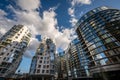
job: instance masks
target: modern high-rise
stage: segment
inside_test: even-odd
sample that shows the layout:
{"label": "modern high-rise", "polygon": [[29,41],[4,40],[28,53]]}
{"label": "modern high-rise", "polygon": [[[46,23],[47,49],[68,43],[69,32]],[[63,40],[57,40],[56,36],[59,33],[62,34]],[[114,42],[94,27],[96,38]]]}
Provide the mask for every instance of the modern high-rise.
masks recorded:
{"label": "modern high-rise", "polygon": [[82,48],[85,52],[86,57],[87,55],[89,69],[92,76],[95,77],[99,77],[100,80],[113,80],[113,78],[117,78],[115,79],[118,80],[120,77],[120,42],[120,10],[111,8],[109,7],[103,6],[94,9],[88,12],[80,18],[76,25],[76,31],[80,41],[82,45]]}
{"label": "modern high-rise", "polygon": [[22,56],[27,47],[28,44],[30,40],[31,34],[26,26],[20,25],[16,25],[14,26],[4,35],[0,38],[0,77],[10,77],[14,74],[20,63],[22,59]]}
{"label": "modern high-rise", "polygon": [[55,59],[56,65],[55,63],[55,67],[56,77],[57,75],[56,79],[61,80],[66,80],[67,78],[67,68],[65,55],[65,51],[61,51],[63,52],[59,52],[56,57]]}
{"label": "modern high-rise", "polygon": [[37,50],[36,49],[36,53],[32,60],[31,66],[30,69],[30,76],[32,79],[47,80],[45,79],[49,80],[53,80],[54,79],[55,69],[54,62],[55,64],[55,57],[56,47],[53,41],[49,38],[46,38],[41,41],[39,46]]}
{"label": "modern high-rise", "polygon": [[83,50],[80,42],[78,38],[75,39],[70,43],[68,48],[65,52],[66,57],[67,61],[66,62],[67,66],[65,67],[67,67],[68,77],[71,77],[73,79],[78,78],[76,79],[80,78],[78,79],[84,79],[82,78],[86,79],[90,78],[90,74],[88,69],[88,65],[87,56],[86,58],[85,54],[84,50]]}

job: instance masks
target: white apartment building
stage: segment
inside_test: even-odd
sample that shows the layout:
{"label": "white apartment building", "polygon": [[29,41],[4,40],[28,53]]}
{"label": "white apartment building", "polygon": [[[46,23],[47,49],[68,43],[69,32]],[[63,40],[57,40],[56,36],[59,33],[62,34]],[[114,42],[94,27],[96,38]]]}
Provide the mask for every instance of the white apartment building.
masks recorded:
{"label": "white apartment building", "polygon": [[54,64],[55,56],[56,47],[52,40],[48,38],[43,40],[42,41],[39,46],[34,57],[33,57],[30,69],[30,73],[31,77],[33,80],[37,78],[39,80],[53,80],[53,78],[55,73],[54,69],[55,70]]}
{"label": "white apartment building", "polygon": [[11,77],[15,72],[19,65],[22,60],[22,56],[27,47],[28,44],[30,40],[31,34],[26,26],[20,25],[16,25],[14,26],[4,35],[0,38],[0,77]]}

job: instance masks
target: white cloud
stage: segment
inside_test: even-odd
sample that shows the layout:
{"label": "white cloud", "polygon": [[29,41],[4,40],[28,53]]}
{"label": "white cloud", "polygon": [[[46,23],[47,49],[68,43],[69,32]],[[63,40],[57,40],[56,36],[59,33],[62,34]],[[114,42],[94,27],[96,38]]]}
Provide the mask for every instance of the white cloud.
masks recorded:
{"label": "white cloud", "polygon": [[5,28],[0,28],[0,32],[1,34],[5,34],[6,31]]}
{"label": "white cloud", "polygon": [[[14,26],[12,25],[16,23],[15,22],[5,17],[7,14],[4,10],[0,9],[0,37],[7,31],[9,30],[11,26]],[[11,22],[12,22],[12,23],[11,24]]]}
{"label": "white cloud", "polygon": [[[6,14],[2,15],[3,22],[3,26],[7,26],[7,28],[4,27],[6,31],[10,29],[7,29],[8,27],[11,28],[13,25],[18,24],[22,24],[28,26],[31,31],[32,35],[32,38],[29,46],[27,51],[26,51],[24,55],[28,57],[31,57],[31,54],[28,54],[32,51],[35,51],[37,48],[39,43],[37,39],[36,40],[35,35],[40,34],[43,36],[45,36],[49,37],[53,39],[55,43],[57,48],[62,48],[64,50],[66,49],[68,45],[71,40],[71,36],[69,35],[74,31],[71,29],[63,29],[61,33],[58,29],[59,28],[56,29],[57,26],[58,28],[58,23],[57,20],[55,10],[57,7],[50,8],[49,10],[43,11],[43,15],[41,18],[39,15],[40,13],[34,9],[39,9],[40,3],[41,2],[36,2],[40,0],[30,0],[30,2],[27,0],[18,0],[16,3],[18,4],[21,9],[22,7],[22,10],[16,9],[10,5],[9,4],[8,8],[13,11],[15,15],[14,16],[14,20],[11,20],[5,17],[4,15],[8,15]],[[1,21],[0,23],[2,23]]]}
{"label": "white cloud", "polygon": [[33,57],[31,53],[31,51],[27,50],[24,52],[24,56],[28,58],[32,58]]}
{"label": "white cloud", "polygon": [[70,22],[72,26],[76,26],[74,25],[78,22],[77,21],[75,14],[75,8],[74,7],[70,7],[69,9],[68,7],[68,13],[71,17],[72,18],[68,21]]}
{"label": "white cloud", "polygon": [[34,10],[40,7],[40,1],[38,0],[18,0],[18,5],[24,10],[25,10],[29,11]]}
{"label": "white cloud", "polygon": [[84,13],[81,11],[81,12],[79,16],[78,16],[75,15],[76,11],[75,10],[76,6],[86,4],[84,5],[88,5],[92,3],[92,0],[71,0],[70,4],[71,2],[71,7],[68,8],[68,13],[71,17],[72,18],[68,21],[70,22],[72,26],[76,26],[75,25],[78,20],[77,21],[78,17],[82,17],[80,16]]}
{"label": "white cloud", "polygon": [[73,5],[71,6],[75,6],[77,4],[91,4],[91,0],[72,0],[71,4]]}
{"label": "white cloud", "polygon": [[74,14],[75,8],[70,8],[72,7],[68,8],[68,14],[72,17],[76,16]]}
{"label": "white cloud", "polygon": [[7,15],[7,13],[5,11],[1,10],[0,11],[0,17]]}
{"label": "white cloud", "polygon": [[35,38],[31,38],[30,42],[28,46],[28,48],[25,52],[24,55],[25,57],[32,58],[33,54],[32,56],[32,52],[36,52],[36,50],[38,47],[40,42]]}
{"label": "white cloud", "polygon": [[31,38],[30,43],[28,47],[28,50],[32,52],[32,51],[35,52],[38,47],[40,42],[39,43],[38,39],[34,38]]}
{"label": "white cloud", "polygon": [[72,18],[68,21],[73,25],[71,26],[75,26],[75,24],[76,24],[78,20],[77,19],[73,17],[74,18]]}

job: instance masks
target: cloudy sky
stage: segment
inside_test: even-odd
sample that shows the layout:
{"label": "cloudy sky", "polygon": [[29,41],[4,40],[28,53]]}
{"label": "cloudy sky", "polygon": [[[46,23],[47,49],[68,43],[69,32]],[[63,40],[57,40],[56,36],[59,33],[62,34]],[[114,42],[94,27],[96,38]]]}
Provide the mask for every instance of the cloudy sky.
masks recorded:
{"label": "cloudy sky", "polygon": [[29,68],[31,61],[32,56],[33,56],[36,49],[39,43],[38,39],[35,37],[40,35],[43,37],[49,37],[53,39],[55,43],[57,48],[57,52],[61,51],[66,49],[70,41],[74,39],[76,36],[74,30],[74,26],[78,19],[84,14],[90,10],[97,7],[105,5],[105,6],[109,6],[115,8],[120,9],[120,4],[119,6],[120,0],[0,0],[0,37],[12,27],[13,25],[18,24],[22,24],[28,26],[32,34],[32,37],[28,48],[26,52],[24,53],[23,60],[19,68],[23,74],[23,72],[29,72]]}

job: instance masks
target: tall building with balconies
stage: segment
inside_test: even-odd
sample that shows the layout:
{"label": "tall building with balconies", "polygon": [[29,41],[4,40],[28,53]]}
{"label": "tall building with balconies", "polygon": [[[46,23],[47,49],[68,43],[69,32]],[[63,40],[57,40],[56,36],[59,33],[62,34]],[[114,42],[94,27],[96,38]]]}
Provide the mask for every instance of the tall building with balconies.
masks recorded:
{"label": "tall building with balconies", "polygon": [[36,53],[32,60],[31,66],[30,69],[30,75],[32,76],[29,76],[33,79],[38,78],[36,79],[44,80],[48,79],[49,80],[53,80],[55,72],[55,65],[54,67],[55,61],[55,57],[56,47],[54,43],[51,39],[47,38],[46,38],[44,39],[43,39],[38,48],[36,51]]}
{"label": "tall building with balconies", "polygon": [[70,43],[68,48],[65,52],[67,61],[66,60],[67,67],[66,65],[68,73],[68,77],[70,77],[74,79],[84,79],[82,78],[86,79],[91,78],[90,75],[88,68],[88,61],[84,51],[82,48],[81,44],[78,38],[75,39]]}
{"label": "tall building with balconies", "polygon": [[86,54],[89,64],[88,62],[90,73],[95,77],[99,77],[100,80],[110,80],[116,78],[116,80],[120,78],[120,73],[119,75],[120,69],[120,10],[107,7],[106,6],[102,6],[94,9],[90,11],[81,17],[79,21],[77,22],[76,27],[76,31],[80,41],[82,45],[82,48],[85,52],[85,56]]}
{"label": "tall building with balconies", "polygon": [[16,25],[14,26],[4,35],[0,38],[0,77],[9,77],[13,75],[18,67],[22,59],[22,56],[27,47],[28,44],[30,40],[31,34],[26,26],[20,25]]}

